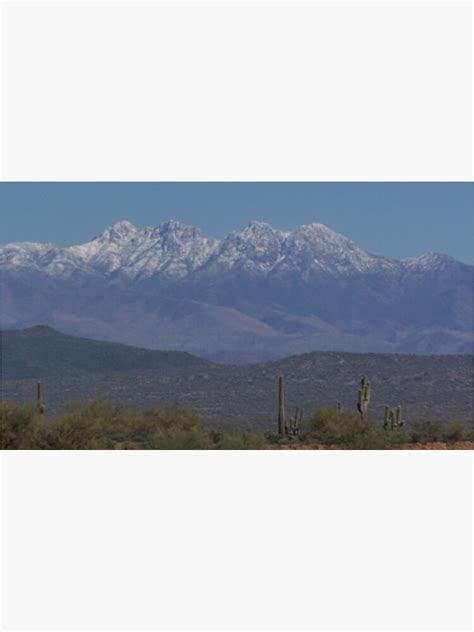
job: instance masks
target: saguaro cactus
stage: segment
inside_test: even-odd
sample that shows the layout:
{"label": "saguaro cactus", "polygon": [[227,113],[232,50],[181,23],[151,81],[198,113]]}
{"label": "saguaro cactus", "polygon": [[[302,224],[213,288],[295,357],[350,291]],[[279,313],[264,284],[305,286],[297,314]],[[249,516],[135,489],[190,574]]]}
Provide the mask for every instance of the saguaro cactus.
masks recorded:
{"label": "saguaro cactus", "polygon": [[303,410],[296,407],[295,413],[294,417],[290,419],[289,429],[287,429],[287,433],[293,436],[295,436],[299,434],[301,427],[302,420],[303,414]]}
{"label": "saguaro cactus", "polygon": [[404,425],[403,423],[401,411],[401,406],[397,406],[396,408],[391,408],[385,405],[384,424],[384,428],[387,430],[393,430]]}
{"label": "saguaro cactus", "polygon": [[371,386],[369,381],[367,377],[364,375],[361,381],[361,386],[359,390],[359,394],[357,407],[360,414],[363,419],[367,419],[368,417],[369,406],[371,394]]}
{"label": "saguaro cactus", "polygon": [[284,390],[284,383],[283,376],[279,376],[278,383],[279,387],[278,396],[279,403],[278,410],[278,432],[280,436],[284,436],[286,432],[285,413]]}
{"label": "saguaro cactus", "polygon": [[402,406],[398,405],[395,412],[395,423],[397,427],[399,427],[403,426],[402,415],[401,411],[401,407]]}
{"label": "saguaro cactus", "polygon": [[42,415],[45,413],[44,396],[43,385],[38,380],[37,385],[37,409],[38,413]]}

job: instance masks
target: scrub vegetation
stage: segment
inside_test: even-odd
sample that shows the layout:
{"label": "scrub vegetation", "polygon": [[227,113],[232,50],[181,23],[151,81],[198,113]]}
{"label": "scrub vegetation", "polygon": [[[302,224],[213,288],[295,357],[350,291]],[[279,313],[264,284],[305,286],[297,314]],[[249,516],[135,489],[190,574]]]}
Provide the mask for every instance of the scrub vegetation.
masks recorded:
{"label": "scrub vegetation", "polygon": [[302,425],[296,436],[282,436],[275,433],[253,433],[216,425],[209,426],[194,412],[180,408],[156,406],[144,411],[99,401],[92,401],[85,404],[71,403],[65,412],[51,418],[38,411],[37,405],[22,405],[6,402],[0,403],[0,449],[5,450],[25,449],[58,450],[119,449],[192,450],[327,449],[396,449],[421,446],[446,447],[458,447],[459,442],[474,442],[474,433],[465,422],[453,420],[445,424],[426,420],[419,420],[389,431],[368,417],[362,417],[354,411],[329,407],[317,408]]}

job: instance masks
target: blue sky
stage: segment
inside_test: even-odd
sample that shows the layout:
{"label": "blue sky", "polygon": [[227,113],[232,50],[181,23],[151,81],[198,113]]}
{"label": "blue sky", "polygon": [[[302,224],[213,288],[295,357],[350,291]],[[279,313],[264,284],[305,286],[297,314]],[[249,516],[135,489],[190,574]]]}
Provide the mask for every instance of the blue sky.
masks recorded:
{"label": "blue sky", "polygon": [[115,222],[126,219],[141,227],[154,225],[171,218],[198,226],[207,234],[219,237],[244,226],[251,220],[265,221],[277,228],[290,229],[305,223],[320,222],[349,237],[367,250],[398,258],[433,251],[446,253],[468,263],[474,263],[474,185],[470,183],[0,183],[0,243],[16,241],[36,241],[67,245],[87,241]]}

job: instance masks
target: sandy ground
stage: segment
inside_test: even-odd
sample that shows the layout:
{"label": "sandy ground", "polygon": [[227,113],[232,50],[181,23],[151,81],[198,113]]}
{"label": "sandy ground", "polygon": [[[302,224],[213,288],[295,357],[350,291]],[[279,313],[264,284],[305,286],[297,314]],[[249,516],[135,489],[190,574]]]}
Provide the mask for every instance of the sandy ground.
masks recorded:
{"label": "sandy ground", "polygon": [[403,449],[414,450],[474,450],[474,442],[468,441],[461,442],[457,442],[453,444],[449,444],[440,442],[437,442],[425,444],[407,444],[403,446]]}
{"label": "sandy ground", "polygon": [[[449,444],[440,442],[436,442],[421,444],[402,444],[399,449],[406,450],[474,450],[474,442],[466,441]],[[324,445],[316,446],[312,445],[290,444],[285,445],[275,446],[273,449],[286,450],[334,450],[341,449],[336,446]]]}

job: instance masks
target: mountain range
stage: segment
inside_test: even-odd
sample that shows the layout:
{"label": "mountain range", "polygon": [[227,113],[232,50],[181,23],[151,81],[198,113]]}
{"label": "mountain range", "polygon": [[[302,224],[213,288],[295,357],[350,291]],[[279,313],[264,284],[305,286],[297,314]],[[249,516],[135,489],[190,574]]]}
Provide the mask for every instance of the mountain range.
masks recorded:
{"label": "mountain range", "polygon": [[63,332],[154,349],[187,351],[215,361],[238,363],[263,361],[314,350],[435,354],[472,354],[474,345],[473,320],[473,290],[474,268],[443,254],[429,253],[416,257],[399,260],[367,252],[342,235],[321,224],[304,225],[290,232],[280,231],[258,221],[219,240],[207,236],[194,227],[172,220],[143,230],[126,221],[115,224],[88,243],[63,248],[43,243],[11,243],[0,246],[0,325],[5,329],[47,324]]}

